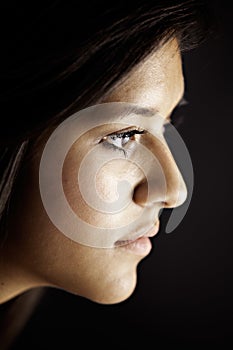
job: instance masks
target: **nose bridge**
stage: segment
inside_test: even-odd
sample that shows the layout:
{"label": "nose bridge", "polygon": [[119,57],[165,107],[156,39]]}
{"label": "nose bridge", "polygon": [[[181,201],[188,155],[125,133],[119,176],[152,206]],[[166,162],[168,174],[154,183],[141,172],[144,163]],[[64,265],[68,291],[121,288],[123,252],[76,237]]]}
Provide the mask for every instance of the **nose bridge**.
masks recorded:
{"label": "nose bridge", "polygon": [[162,206],[166,208],[171,208],[176,207],[182,205],[185,201],[187,197],[187,188],[181,173],[169,148],[165,140],[163,139],[157,139],[146,145],[150,150],[160,166],[160,171],[153,166],[149,168],[144,180],[136,187],[134,197],[137,202],[143,205],[151,205],[158,202],[162,203]]}
{"label": "nose bridge", "polygon": [[161,165],[163,169],[166,182],[166,195],[164,203],[165,208],[169,208],[176,207],[182,205],[185,201],[187,197],[187,188],[180,170],[177,165],[175,160],[168,146],[164,144],[164,150],[161,151]]}

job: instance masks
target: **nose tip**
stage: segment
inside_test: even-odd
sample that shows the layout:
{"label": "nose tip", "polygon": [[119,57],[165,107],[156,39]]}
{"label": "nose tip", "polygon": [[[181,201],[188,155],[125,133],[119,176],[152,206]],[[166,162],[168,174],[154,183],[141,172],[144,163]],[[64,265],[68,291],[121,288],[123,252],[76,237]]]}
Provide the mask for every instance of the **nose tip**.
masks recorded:
{"label": "nose tip", "polygon": [[150,181],[150,183],[145,179],[135,187],[133,197],[134,202],[139,205],[144,207],[149,206],[156,204],[160,204],[161,207],[168,208],[173,208],[177,207],[181,205],[186,201],[187,197],[187,188],[185,183],[180,173],[173,177],[172,181],[167,181],[164,187],[162,184],[157,181]]}
{"label": "nose tip", "polygon": [[186,200],[187,198],[187,188],[185,183],[181,175],[179,175],[179,180],[177,180],[177,183],[172,186],[172,184],[170,191],[168,188],[166,195],[164,203],[164,207],[167,208],[175,208],[182,205]]}

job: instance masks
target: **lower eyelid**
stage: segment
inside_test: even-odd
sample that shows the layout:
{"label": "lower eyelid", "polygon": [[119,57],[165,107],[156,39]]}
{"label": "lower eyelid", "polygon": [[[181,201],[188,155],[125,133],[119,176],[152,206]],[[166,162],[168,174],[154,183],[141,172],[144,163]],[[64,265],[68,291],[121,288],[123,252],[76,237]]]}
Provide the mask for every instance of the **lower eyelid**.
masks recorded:
{"label": "lower eyelid", "polygon": [[114,152],[118,151],[122,153],[123,151],[123,153],[126,157],[127,153],[126,150],[123,148],[118,147],[113,144],[108,142],[104,140],[102,143],[103,147],[108,148],[106,149],[113,150]]}

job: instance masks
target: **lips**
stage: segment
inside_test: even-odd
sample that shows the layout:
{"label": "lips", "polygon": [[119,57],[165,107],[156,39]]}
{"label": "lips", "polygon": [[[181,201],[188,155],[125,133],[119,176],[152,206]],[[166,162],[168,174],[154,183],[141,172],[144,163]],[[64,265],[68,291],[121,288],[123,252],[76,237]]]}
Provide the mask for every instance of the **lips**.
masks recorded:
{"label": "lips", "polygon": [[156,224],[152,226],[148,231],[148,229],[146,230],[145,228],[145,233],[143,234],[138,234],[135,238],[131,239],[129,239],[119,240],[115,242],[115,246],[117,246],[126,245],[136,241],[142,237],[153,237],[157,234],[159,230],[160,222],[161,221],[157,220]]}
{"label": "lips", "polygon": [[154,226],[150,229],[148,233],[143,236],[145,237],[152,237],[156,235],[158,233],[160,225],[160,221],[158,220]]}

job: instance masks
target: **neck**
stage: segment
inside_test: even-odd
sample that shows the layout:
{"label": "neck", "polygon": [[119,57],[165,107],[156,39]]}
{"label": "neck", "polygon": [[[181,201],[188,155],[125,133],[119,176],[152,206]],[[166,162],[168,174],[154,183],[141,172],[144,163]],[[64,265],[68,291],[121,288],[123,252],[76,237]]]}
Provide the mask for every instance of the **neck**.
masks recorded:
{"label": "neck", "polygon": [[37,278],[24,270],[23,268],[14,264],[9,263],[5,260],[3,256],[1,256],[0,261],[0,305],[27,291],[31,289],[36,287],[45,286],[45,284]]}

